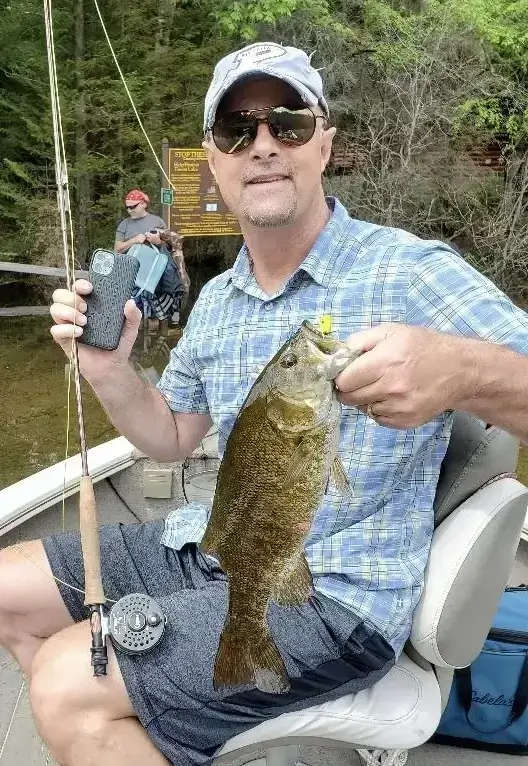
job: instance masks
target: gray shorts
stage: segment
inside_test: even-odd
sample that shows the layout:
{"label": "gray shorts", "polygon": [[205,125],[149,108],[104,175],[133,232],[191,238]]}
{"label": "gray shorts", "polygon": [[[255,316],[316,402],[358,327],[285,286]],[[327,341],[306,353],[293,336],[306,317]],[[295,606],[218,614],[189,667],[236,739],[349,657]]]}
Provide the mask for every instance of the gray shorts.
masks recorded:
{"label": "gray shorts", "polygon": [[[227,582],[225,574],[191,543],[178,552],[160,544],[164,521],[160,520],[145,524],[105,525],[101,528],[101,548],[104,586],[106,598],[116,600],[132,592],[147,593],[159,602],[167,618],[167,629],[160,643],[148,653],[136,656],[115,652],[132,703],[139,719],[155,745],[174,766],[210,764],[215,754],[227,740],[265,720],[287,712],[323,703],[371,686],[387,673],[394,663],[394,652],[384,638],[366,627],[347,609],[319,594],[303,606],[269,606],[268,621],[274,640],[283,658],[291,680],[291,690],[285,694],[268,694],[249,685],[215,692],[212,681],[215,655],[227,610]],[[79,535],[74,532],[45,538],[44,545],[54,576],[83,589],[83,566]],[[75,622],[87,619],[82,594],[58,584],[63,599]]]}

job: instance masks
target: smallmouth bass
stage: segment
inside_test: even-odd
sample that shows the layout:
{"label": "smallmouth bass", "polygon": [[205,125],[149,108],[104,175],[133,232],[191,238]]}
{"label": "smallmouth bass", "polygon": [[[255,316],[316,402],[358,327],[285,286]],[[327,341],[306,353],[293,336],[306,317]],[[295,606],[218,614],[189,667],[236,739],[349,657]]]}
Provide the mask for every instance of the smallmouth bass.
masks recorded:
{"label": "smallmouth bass", "polygon": [[253,683],[262,691],[273,693],[288,692],[290,684],[285,665],[268,629],[266,616],[270,600],[283,605],[302,604],[309,600],[313,592],[312,576],[304,553],[304,545],[330,478],[343,493],[351,493],[346,473],[337,456],[340,428],[341,406],[337,399],[334,378],[362,352],[353,350],[341,341],[324,336],[308,322],[304,322],[266,365],[248,393],[229,436],[220,466],[211,515],[200,546],[203,552],[215,557],[228,577],[229,607],[215,661],[214,688]]}

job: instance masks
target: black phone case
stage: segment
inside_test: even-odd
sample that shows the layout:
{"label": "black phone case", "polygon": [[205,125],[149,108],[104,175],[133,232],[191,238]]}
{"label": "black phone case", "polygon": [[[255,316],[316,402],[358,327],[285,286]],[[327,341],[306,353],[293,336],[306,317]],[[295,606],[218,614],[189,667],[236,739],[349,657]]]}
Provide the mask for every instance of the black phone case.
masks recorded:
{"label": "black phone case", "polygon": [[[87,345],[107,350],[113,350],[118,346],[124,323],[124,307],[126,302],[131,296],[134,288],[136,275],[139,269],[139,262],[135,257],[125,254],[114,253],[110,251],[96,250],[93,254],[89,270],[89,280],[93,286],[93,292],[85,298],[87,305],[87,322],[79,341]],[[101,253],[107,258],[110,254],[114,259],[112,269],[109,274],[101,274],[93,270],[94,259]]]}

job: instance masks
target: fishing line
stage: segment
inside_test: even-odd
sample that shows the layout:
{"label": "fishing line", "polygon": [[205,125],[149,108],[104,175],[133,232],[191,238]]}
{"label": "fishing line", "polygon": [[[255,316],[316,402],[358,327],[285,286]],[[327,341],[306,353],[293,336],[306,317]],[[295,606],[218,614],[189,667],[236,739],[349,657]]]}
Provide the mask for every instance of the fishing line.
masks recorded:
{"label": "fishing line", "polygon": [[0,750],[0,760],[2,759],[7,741],[15,718],[16,713],[23,691],[25,687],[25,680],[23,680],[18,694],[7,729],[6,734],[2,743],[2,746]]}
{"label": "fishing line", "polygon": [[[108,660],[107,637],[110,636],[114,644],[123,651],[129,653],[142,653],[157,645],[163,635],[166,621],[158,604],[149,595],[134,593],[126,595],[114,603],[107,617],[105,607],[108,602],[104,593],[101,566],[99,521],[93,484],[89,471],[77,341],[75,332],[76,320],[75,265],[73,223],[67,168],[67,160],[62,123],[54,42],[51,0],[43,0],[55,157],[55,171],[58,203],[68,290],[74,294],[74,312],[73,331],[71,340],[68,394],[70,390],[71,369],[73,365],[78,428],[80,441],[81,475],[79,486],[79,519],[85,586],[85,592],[68,583],[63,585],[85,594],[84,603],[88,610],[91,635],[91,661],[94,676],[105,676]],[[68,395],[66,448],[64,467],[65,475],[69,442],[70,411]],[[66,476],[63,477],[63,527],[65,516],[65,492]],[[51,573],[52,578],[58,582],[63,582]],[[96,0],[94,0],[99,15],[102,20]]]}
{"label": "fishing line", "polygon": [[141,130],[149,146],[157,164],[167,182],[174,191],[177,190],[166,173],[161,163],[145,129],[134,102],[134,100],[127,84],[110,39],[98,4],[97,0],[93,0],[104,34],[108,45],[124,87]]}
{"label": "fishing line", "polygon": [[[71,216],[71,205],[67,172],[66,156],[59,97],[55,51],[51,0],[44,0],[44,12],[51,105],[53,122],[57,191],[57,197],[61,227],[63,250],[68,288],[72,290],[72,280],[71,273],[75,268],[73,223]],[[67,472],[67,463],[70,445],[69,436],[71,421],[71,388],[73,361],[73,351],[74,339],[72,339],[72,348],[69,356],[67,389],[65,454],[64,463],[63,486],[61,506],[62,512],[62,529],[65,530],[65,507]],[[73,327],[75,334],[76,320],[76,315],[74,315]],[[68,269],[70,253],[71,251],[71,263]],[[69,585],[72,589],[76,590],[75,586]]]}
{"label": "fishing line", "polygon": [[[86,591],[79,588],[59,578],[52,573],[41,566],[28,554],[24,550],[17,542],[12,547],[18,551],[23,556],[29,561],[41,572],[48,578],[65,586],[72,590],[85,595]],[[107,599],[107,602],[112,603],[117,603],[117,601],[112,599]]]}
{"label": "fishing line", "polygon": [[[91,659],[94,675],[106,675],[106,667],[108,662],[104,608],[106,601],[102,582],[101,569],[99,529],[93,484],[88,470],[87,449],[77,343],[75,332],[75,312],[70,354],[70,370],[73,361],[74,379],[82,472],[79,489],[79,517],[86,590],[84,604],[88,608],[92,640]],[[55,52],[51,0],[43,0],[48,64],[55,159],[55,172],[62,237],[68,289],[74,292],[74,282],[75,266],[73,225],[67,168],[67,161],[62,123]],[[69,433],[69,421],[66,429]]]}

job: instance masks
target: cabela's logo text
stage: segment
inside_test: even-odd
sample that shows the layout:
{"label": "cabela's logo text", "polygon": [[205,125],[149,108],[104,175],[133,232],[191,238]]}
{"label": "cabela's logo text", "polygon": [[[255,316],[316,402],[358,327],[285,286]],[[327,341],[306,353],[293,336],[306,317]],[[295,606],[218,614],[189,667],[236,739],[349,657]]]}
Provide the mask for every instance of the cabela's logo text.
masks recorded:
{"label": "cabela's logo text", "polygon": [[500,706],[511,707],[513,704],[513,698],[506,698],[501,693],[498,697],[494,697],[488,693],[482,695],[474,689],[472,695],[472,701],[473,703],[489,705],[494,706]]}

